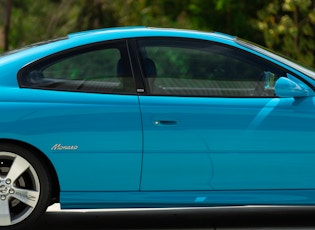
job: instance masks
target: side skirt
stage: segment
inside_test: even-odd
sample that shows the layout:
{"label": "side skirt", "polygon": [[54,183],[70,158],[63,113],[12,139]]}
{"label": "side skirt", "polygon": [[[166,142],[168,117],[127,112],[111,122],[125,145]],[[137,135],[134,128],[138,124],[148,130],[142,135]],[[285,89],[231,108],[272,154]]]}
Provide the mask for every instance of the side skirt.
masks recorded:
{"label": "side skirt", "polygon": [[246,205],[315,205],[315,190],[245,190],[240,191],[189,191],[147,192],[61,192],[60,197],[61,209],[86,209],[109,208],[156,208],[179,207],[200,207],[223,206]]}

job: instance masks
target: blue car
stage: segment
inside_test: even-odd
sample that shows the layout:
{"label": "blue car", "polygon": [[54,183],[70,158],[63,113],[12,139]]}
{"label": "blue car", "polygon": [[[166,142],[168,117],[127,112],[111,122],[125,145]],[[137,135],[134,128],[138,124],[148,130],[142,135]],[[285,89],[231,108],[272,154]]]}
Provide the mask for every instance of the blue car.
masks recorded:
{"label": "blue car", "polygon": [[257,46],[232,36],[218,33],[139,27],[128,27],[96,30],[70,34],[66,37],[33,45],[1,55],[0,64],[0,229],[24,229],[40,217],[49,205],[59,202],[64,209],[80,208],[197,207],[232,205],[315,205],[315,75],[314,71]]}

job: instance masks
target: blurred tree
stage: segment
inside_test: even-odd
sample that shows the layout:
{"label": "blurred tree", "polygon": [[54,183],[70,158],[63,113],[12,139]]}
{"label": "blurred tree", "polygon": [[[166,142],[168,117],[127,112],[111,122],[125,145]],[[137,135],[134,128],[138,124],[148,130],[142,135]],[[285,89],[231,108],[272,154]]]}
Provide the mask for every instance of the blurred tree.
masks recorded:
{"label": "blurred tree", "polygon": [[[115,2],[108,0],[84,0],[77,4],[81,5],[79,13],[76,22],[76,29],[80,30],[84,30],[100,28],[105,27],[113,27],[118,25],[118,15],[117,8],[115,8]],[[123,5],[125,1],[120,1],[121,5]]]}
{"label": "blurred tree", "polygon": [[[4,16],[0,22],[0,34],[2,29],[2,43],[10,37],[9,43],[6,42],[5,49],[10,49],[36,42],[66,35],[71,32],[106,27],[140,25],[162,27],[170,27],[223,32],[238,36],[255,42],[281,52],[310,65],[314,65],[315,49],[314,39],[315,35],[315,0],[272,0],[268,1],[262,0],[241,1],[229,0],[114,0],[0,0],[1,12]],[[11,12],[11,17],[7,12]]]}
{"label": "blurred tree", "polygon": [[13,0],[12,19],[12,29],[10,32],[11,41],[10,46],[15,47],[46,39],[64,35],[70,32],[105,27],[136,25],[140,25],[162,27],[171,27],[204,30],[208,31],[213,30],[230,33],[242,37],[250,39],[254,37],[253,41],[260,41],[262,36],[259,37],[251,28],[249,23],[251,18],[255,16],[255,9],[259,9],[264,4],[262,0],[252,0],[251,4],[247,4],[243,1],[221,0],[182,0],[180,1],[168,0],[101,0]]}
{"label": "blurred tree", "polygon": [[266,5],[265,7],[258,11],[258,20],[256,20],[256,25],[263,33],[266,46],[274,50],[276,50],[301,62],[311,66],[315,66],[314,60],[315,50],[314,36],[315,36],[315,0],[273,0]]}
{"label": "blurred tree", "polygon": [[76,18],[80,8],[76,3],[76,0],[47,0],[43,1],[39,0],[13,0],[12,6],[11,29],[9,34],[10,38],[10,49],[26,45],[32,43],[57,37],[62,36],[74,30],[76,21],[72,18]]}
{"label": "blurred tree", "polygon": [[3,25],[2,32],[0,36],[0,40],[2,49],[6,52],[9,48],[9,35],[11,18],[12,0],[2,0],[0,3],[1,4],[3,19]]}
{"label": "blurred tree", "polygon": [[163,27],[171,27],[202,30],[207,31],[214,30],[235,35],[258,42],[263,44],[263,36],[255,30],[253,28],[251,22],[256,16],[256,11],[266,5],[265,0],[251,0],[251,4],[246,3],[246,1],[218,0],[183,0],[179,1],[169,0],[127,0],[120,3],[121,0],[117,0],[112,4],[119,3],[113,7],[118,9],[118,25],[128,25],[132,24],[141,25]]}
{"label": "blurred tree", "polygon": [[212,30],[230,34],[234,35],[257,42],[263,44],[263,37],[253,29],[251,22],[256,16],[256,11],[261,8],[266,4],[264,0],[251,0],[249,5],[248,1],[219,0],[205,0],[201,1],[197,0],[190,0],[188,7],[188,14],[193,24],[193,28],[200,28],[204,30]]}

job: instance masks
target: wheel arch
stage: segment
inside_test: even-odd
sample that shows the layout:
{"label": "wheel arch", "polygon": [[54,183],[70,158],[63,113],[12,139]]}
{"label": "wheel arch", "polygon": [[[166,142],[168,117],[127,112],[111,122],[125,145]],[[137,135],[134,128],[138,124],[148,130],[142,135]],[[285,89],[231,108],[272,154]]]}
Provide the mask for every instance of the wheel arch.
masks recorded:
{"label": "wheel arch", "polygon": [[33,154],[48,168],[48,172],[51,178],[52,182],[52,191],[51,204],[59,202],[60,194],[60,186],[59,181],[56,170],[51,162],[48,158],[44,153],[34,146],[28,143],[22,141],[11,139],[0,139],[0,144],[10,144],[18,146],[26,149],[36,154]]}

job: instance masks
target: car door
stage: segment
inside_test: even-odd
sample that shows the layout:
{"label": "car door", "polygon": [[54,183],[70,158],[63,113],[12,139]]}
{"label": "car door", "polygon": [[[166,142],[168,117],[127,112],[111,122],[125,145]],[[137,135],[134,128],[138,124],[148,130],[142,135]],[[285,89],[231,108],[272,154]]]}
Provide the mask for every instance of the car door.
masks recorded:
{"label": "car door", "polygon": [[55,166],[60,181],[61,191],[132,191],[139,190],[142,158],[142,128],[139,104],[127,49],[126,41],[115,41],[81,47],[59,53],[38,61],[26,67],[20,72],[19,83],[26,98],[33,98],[23,104],[28,107],[27,113],[20,116],[19,122],[14,123],[21,135],[28,134],[24,138],[47,154]]}
{"label": "car door", "polygon": [[314,158],[314,149],[311,143],[311,132],[314,128],[314,105],[311,98],[277,98],[274,94],[274,84],[278,78],[287,76],[286,71],[269,62],[241,50],[216,43],[197,40],[184,40],[172,38],[151,38],[138,41],[145,81],[150,92],[148,95],[140,96],[140,102],[143,124],[144,149],[141,190],[146,191],[169,190],[218,190],[315,188],[315,182],[311,178],[315,171],[313,166]]}

